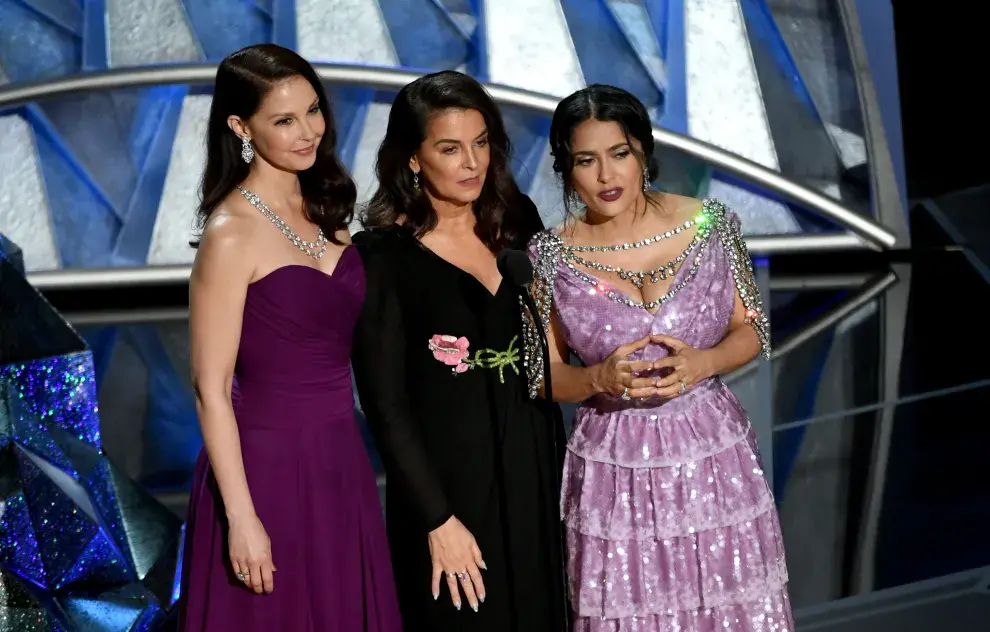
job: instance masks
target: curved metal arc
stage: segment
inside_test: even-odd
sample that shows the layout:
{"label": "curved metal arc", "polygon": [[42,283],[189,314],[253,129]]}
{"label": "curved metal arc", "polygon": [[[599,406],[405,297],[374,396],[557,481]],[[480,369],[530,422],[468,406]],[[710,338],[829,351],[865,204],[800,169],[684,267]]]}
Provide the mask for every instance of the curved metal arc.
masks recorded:
{"label": "curved metal arc", "polygon": [[[191,266],[187,264],[171,264],[139,267],[93,268],[87,269],[73,268],[28,272],[27,279],[37,290],[45,291],[173,285],[187,283],[191,272]],[[788,253],[829,252],[871,248],[870,244],[850,233],[829,234],[752,236],[745,239],[752,255],[767,255]]]}
{"label": "curved metal arc", "polygon": [[[652,133],[657,143],[684,153],[748,181],[759,185],[818,213],[882,249],[892,248],[897,240],[895,233],[872,219],[857,213],[814,190],[792,181],[761,165],[705,142],[656,127]],[[213,82],[217,64],[204,63],[126,68],[77,75],[26,84],[9,84],[0,88],[0,109],[33,101],[78,92],[169,84],[203,84]],[[373,66],[319,63],[314,65],[321,78],[327,82],[359,85],[388,90],[397,90],[422,74],[414,71]],[[486,84],[486,88],[497,102],[552,115],[558,102],[558,98],[500,85]]]}

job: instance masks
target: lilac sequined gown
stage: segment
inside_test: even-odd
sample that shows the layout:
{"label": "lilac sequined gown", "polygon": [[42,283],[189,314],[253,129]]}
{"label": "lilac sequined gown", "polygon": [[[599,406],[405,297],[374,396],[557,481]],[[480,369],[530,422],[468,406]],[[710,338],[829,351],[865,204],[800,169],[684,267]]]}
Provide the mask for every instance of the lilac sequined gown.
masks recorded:
{"label": "lilac sequined gown", "polygon": [[[617,397],[599,396],[583,403],[577,411],[566,458],[561,503],[566,528],[569,580],[575,630],[601,632],[716,632],[793,632],[793,621],[786,590],[787,574],[783,544],[773,497],[763,474],[753,431],[746,413],[726,385],[716,376],[669,400],[624,401]],[[711,348],[724,338],[732,314],[736,281],[729,262],[747,257],[738,240],[738,221],[716,202],[705,203],[713,229],[679,269],[671,287],[684,284],[655,314],[611,300],[554,255],[560,242],[554,233],[541,233],[529,251],[536,261],[538,280],[547,281],[567,345],[589,366],[600,362],[619,346],[650,334],[667,334],[699,348]],[[631,358],[654,360],[666,355],[663,347],[653,345]],[[745,289],[750,267],[739,267]],[[696,273],[690,272],[698,254]]]}

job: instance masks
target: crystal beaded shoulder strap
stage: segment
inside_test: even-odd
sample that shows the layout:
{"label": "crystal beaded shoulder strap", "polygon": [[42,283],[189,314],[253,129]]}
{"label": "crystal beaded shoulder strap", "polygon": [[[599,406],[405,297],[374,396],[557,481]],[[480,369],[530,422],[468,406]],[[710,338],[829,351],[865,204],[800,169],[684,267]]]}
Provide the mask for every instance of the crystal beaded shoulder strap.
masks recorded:
{"label": "crystal beaded shoulder strap", "polygon": [[317,239],[312,242],[305,241],[298,236],[293,229],[263,202],[260,197],[238,185],[237,189],[245,198],[253,206],[274,225],[279,229],[281,233],[303,253],[315,259],[320,259],[327,250],[328,244],[322,229],[318,229]]}
{"label": "crystal beaded shoulder strap", "polygon": [[521,297],[520,302],[523,315],[523,361],[527,376],[529,395],[532,399],[537,397],[545,375],[541,342],[534,318],[539,318],[545,332],[549,332],[557,267],[560,257],[563,243],[559,236],[551,230],[544,230],[536,235],[530,245],[536,252],[536,260],[534,266],[534,279],[531,287],[538,314],[531,314]]}
{"label": "crystal beaded shoulder strap", "polygon": [[746,323],[752,326],[757,333],[761,346],[761,356],[768,361],[771,355],[770,323],[764,309],[761,293],[756,281],[751,258],[741,232],[739,219],[734,213],[730,213],[725,205],[718,201],[713,200],[705,202],[719,209],[719,217],[715,224],[715,230],[724,246],[735,285],[746,311]]}

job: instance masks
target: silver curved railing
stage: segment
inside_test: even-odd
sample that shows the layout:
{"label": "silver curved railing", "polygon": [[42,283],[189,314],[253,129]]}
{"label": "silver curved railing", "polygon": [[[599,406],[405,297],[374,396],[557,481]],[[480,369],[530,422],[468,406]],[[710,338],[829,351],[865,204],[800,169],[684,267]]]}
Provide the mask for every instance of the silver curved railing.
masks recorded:
{"label": "silver curved railing", "polygon": [[[752,161],[705,142],[654,126],[653,135],[659,145],[681,152],[748,182],[753,183],[818,214],[847,229],[849,233],[755,236],[746,238],[750,249],[755,254],[802,251],[827,251],[857,248],[890,249],[897,243],[895,233],[871,218],[851,210],[831,198]],[[171,84],[208,84],[214,80],[217,64],[201,63],[125,68],[77,75],[30,83],[9,84],[0,88],[0,108],[76,93]],[[100,269],[43,271],[30,274],[29,278],[38,289],[116,285],[169,283],[187,278],[189,266],[154,266],[134,269]],[[329,83],[356,85],[385,90],[397,90],[422,74],[413,71],[372,66],[322,63],[313,65],[322,79]],[[548,115],[552,114],[558,102],[555,97],[500,85],[484,85],[496,102]]]}

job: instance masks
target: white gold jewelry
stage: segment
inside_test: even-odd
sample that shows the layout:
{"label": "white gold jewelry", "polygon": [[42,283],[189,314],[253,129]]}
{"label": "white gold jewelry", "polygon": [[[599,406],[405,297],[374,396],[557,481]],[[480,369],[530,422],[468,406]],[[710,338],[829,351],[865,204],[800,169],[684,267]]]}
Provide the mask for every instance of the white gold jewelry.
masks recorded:
{"label": "white gold jewelry", "polygon": [[627,401],[631,399],[630,395],[629,394],[629,388],[625,387],[623,392],[620,398]]}
{"label": "white gold jewelry", "polygon": [[649,191],[650,184],[649,179],[649,171],[648,167],[644,167],[643,176],[643,191],[645,192]]}
{"label": "white gold jewelry", "polygon": [[318,228],[317,239],[312,242],[301,239],[290,226],[276,214],[262,201],[260,197],[238,185],[237,189],[247,200],[253,206],[265,217],[280,230],[285,237],[303,253],[318,261],[327,251],[328,242],[321,228]]}
{"label": "white gold jewelry", "polygon": [[681,386],[680,393],[684,393],[687,389],[687,386],[685,381],[683,380],[681,380]]}
{"label": "white gold jewelry", "polygon": [[419,174],[418,172],[414,172],[413,183],[413,187],[416,192],[419,192],[421,189],[419,181]]}
{"label": "white gold jewelry", "polygon": [[253,161],[254,155],[254,151],[250,139],[243,137],[240,139],[242,140],[241,157],[245,163],[249,164]]}

